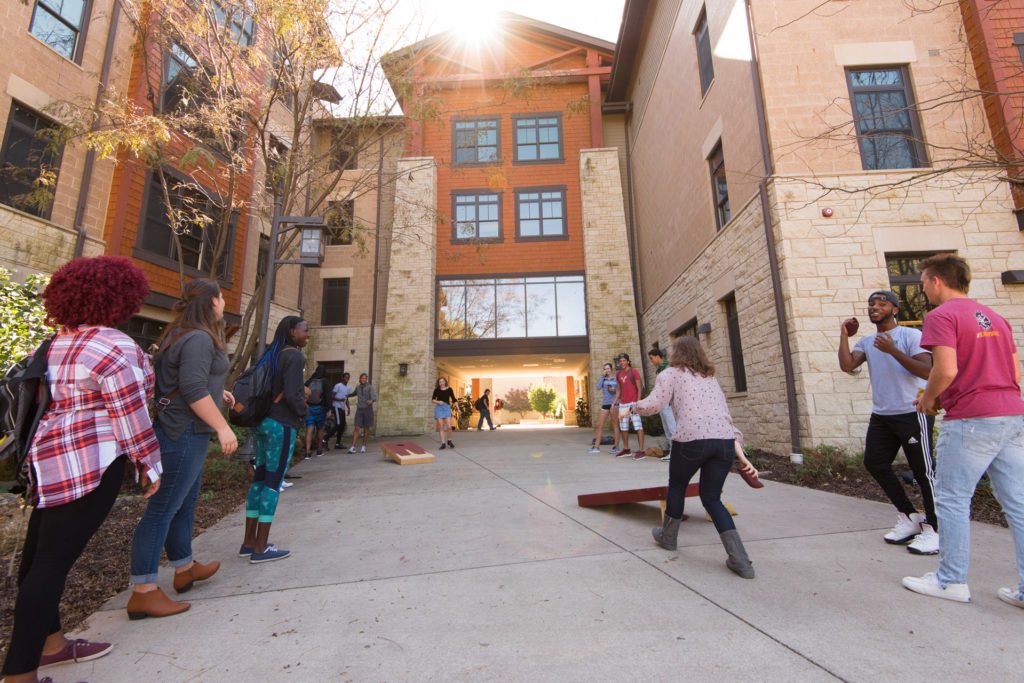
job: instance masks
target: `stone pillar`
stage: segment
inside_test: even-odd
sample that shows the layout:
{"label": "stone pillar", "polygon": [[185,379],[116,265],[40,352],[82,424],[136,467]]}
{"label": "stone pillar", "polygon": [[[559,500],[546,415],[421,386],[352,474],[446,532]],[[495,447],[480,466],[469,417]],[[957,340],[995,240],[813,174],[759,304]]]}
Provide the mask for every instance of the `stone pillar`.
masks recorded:
{"label": "stone pillar", "polygon": [[[379,397],[377,416],[377,433],[381,435],[420,434],[426,431],[433,414],[430,398],[435,382],[434,333],[436,238],[436,167],[434,158],[419,157],[399,159],[395,186],[395,202],[386,313],[379,349],[380,366],[377,378]],[[408,365],[407,376],[400,376],[398,366],[403,363]]]}
{"label": "stone pillar", "polygon": [[[627,228],[617,149],[613,148],[581,149],[580,169],[585,259],[585,279],[590,352],[590,376],[598,379],[602,374],[602,366],[620,352],[628,352],[635,368],[642,369]],[[600,399],[592,390],[590,398],[592,416],[600,412]]]}

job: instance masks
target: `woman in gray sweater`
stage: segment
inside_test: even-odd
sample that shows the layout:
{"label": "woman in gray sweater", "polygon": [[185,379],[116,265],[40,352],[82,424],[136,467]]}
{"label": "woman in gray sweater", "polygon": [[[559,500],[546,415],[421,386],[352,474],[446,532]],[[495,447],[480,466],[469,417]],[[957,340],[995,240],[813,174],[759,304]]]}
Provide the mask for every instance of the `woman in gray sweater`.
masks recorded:
{"label": "woman in gray sweater", "polygon": [[131,580],[134,590],[126,608],[130,619],[171,616],[189,609],[189,603],[172,601],[156,584],[161,553],[165,548],[171,566],[175,568],[173,586],[177,593],[188,592],[195,582],[210,578],[219,568],[219,561],[203,564],[193,559],[191,546],[195,507],[200,489],[203,468],[211,434],[216,433],[222,451],[228,455],[237,449],[237,440],[221,412],[221,404],[233,405],[234,399],[224,388],[229,363],[225,347],[223,324],[224,301],[218,284],[212,280],[198,279],[186,284],[181,300],[175,304],[176,319],[167,325],[154,359],[156,382],[154,420],[164,471],[161,488],[151,498],[134,534],[131,555]]}

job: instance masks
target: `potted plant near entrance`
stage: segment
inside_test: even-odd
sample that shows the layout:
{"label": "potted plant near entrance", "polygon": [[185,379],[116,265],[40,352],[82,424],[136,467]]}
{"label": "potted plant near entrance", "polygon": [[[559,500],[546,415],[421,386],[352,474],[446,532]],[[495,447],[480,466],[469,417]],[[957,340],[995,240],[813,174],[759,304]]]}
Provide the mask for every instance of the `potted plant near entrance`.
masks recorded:
{"label": "potted plant near entrance", "polygon": [[468,396],[462,396],[457,401],[455,408],[455,415],[457,423],[457,427],[459,431],[464,431],[468,430],[470,424],[470,420],[474,410],[472,402]]}

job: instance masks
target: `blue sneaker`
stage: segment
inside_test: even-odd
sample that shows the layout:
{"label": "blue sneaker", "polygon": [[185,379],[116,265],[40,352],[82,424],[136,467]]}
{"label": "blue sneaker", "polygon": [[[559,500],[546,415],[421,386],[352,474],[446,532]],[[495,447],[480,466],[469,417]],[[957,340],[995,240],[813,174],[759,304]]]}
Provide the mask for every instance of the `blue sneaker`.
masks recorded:
{"label": "blue sneaker", "polygon": [[238,556],[244,558],[250,557],[252,555],[253,551],[252,547],[247,547],[249,546],[242,545],[239,551]]}
{"label": "blue sneaker", "polygon": [[284,559],[290,555],[290,550],[279,550],[273,545],[268,545],[264,553],[257,553],[253,552],[250,557],[250,563],[254,564]]}

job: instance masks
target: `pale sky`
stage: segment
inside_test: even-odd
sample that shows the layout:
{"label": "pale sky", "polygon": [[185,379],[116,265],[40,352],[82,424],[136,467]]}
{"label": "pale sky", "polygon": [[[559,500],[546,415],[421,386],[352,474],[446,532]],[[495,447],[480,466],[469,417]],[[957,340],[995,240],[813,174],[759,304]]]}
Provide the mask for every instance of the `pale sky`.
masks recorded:
{"label": "pale sky", "polygon": [[518,0],[514,2],[510,0],[400,0],[401,11],[418,11],[422,13],[426,34],[430,35],[452,28],[463,13],[483,7],[497,11],[508,11],[569,29],[612,42],[616,41],[624,7],[624,0]]}

